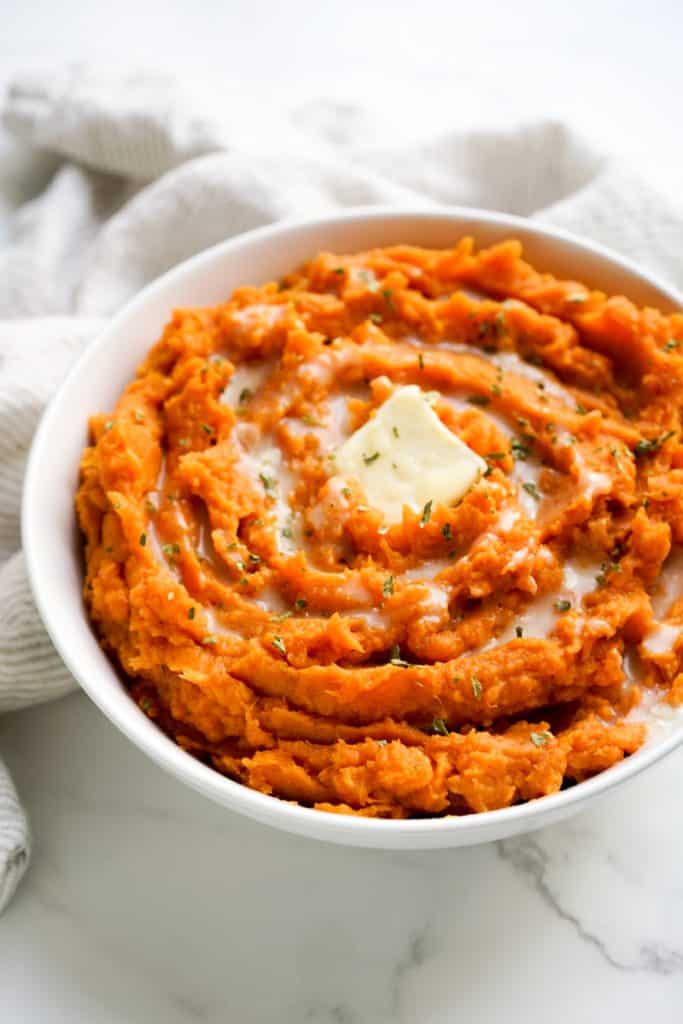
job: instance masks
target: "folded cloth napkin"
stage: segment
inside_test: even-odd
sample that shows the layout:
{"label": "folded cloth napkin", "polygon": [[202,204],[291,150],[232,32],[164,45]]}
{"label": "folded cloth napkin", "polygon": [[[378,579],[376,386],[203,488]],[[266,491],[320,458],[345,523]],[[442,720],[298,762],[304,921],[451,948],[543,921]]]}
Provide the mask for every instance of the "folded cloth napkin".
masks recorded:
{"label": "folded cloth napkin", "polygon": [[[11,218],[8,242],[0,252],[0,608],[0,712],[61,696],[75,686],[44,632],[31,598],[20,546],[19,505],[24,465],[33,432],[44,405],[73,360],[108,317],[146,283],[182,259],[229,236],[284,217],[310,215],[331,207],[381,203],[474,205],[533,216],[582,233],[612,246],[683,287],[683,214],[676,200],[656,193],[561,121],[461,123],[449,108],[440,134],[413,138],[398,119],[350,104],[317,102],[268,112],[211,96],[191,95],[164,74],[146,73],[106,76],[85,67],[22,78],[11,84],[4,105],[4,127],[37,165],[47,160],[54,173],[44,190]],[[29,827],[7,772],[0,764],[0,911],[10,898],[29,860]]]}

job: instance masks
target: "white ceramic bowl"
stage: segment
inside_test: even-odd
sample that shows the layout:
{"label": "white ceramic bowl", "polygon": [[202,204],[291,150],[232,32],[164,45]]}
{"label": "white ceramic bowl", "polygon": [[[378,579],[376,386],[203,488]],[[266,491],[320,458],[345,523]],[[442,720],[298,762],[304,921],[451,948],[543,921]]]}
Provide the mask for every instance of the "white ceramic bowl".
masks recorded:
{"label": "white ceramic bowl", "polygon": [[283,222],[259,229],[216,246],[188,260],[147,287],[119,313],[79,359],[45,413],[34,440],[25,481],[22,518],[23,540],[35,601],[56,648],[85,691],[118,728],[157,763],[204,795],[252,818],[289,831],[343,844],[396,849],[455,847],[502,838],[561,820],[672,751],[683,738],[683,727],[649,744],[622,763],[575,787],[534,802],[462,818],[391,821],[341,816],[301,807],[258,793],[225,777],[191,757],[166,737],[133,703],[92,632],[81,597],[82,563],[74,510],[80,456],[87,439],[87,416],[111,408],[175,307],[214,304],[226,299],[237,285],[262,283],[279,277],[321,250],[346,252],[399,243],[449,248],[463,234],[473,234],[479,246],[514,236],[523,242],[527,257],[540,268],[668,310],[683,307],[683,298],[668,286],[608,250],[553,229],[510,216],[466,208],[419,210],[367,208],[353,209],[302,222]]}

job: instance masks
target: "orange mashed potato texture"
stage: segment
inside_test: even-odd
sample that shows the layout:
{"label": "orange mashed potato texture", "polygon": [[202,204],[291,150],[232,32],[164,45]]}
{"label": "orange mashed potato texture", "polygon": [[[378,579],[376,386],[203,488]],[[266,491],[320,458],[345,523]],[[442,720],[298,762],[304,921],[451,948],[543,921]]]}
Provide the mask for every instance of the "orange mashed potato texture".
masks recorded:
{"label": "orange mashed potato texture", "polygon": [[[635,751],[646,740],[646,705],[674,706],[683,700],[680,581],[683,538],[683,314],[668,315],[539,272],[523,260],[520,243],[510,241],[480,252],[467,238],[447,252],[401,246],[345,256],[323,253],[279,283],[241,288],[217,308],[177,310],[111,414],[94,416],[76,504],[86,547],[85,599],[101,644],[121,664],[133,699],[178,745],[220,772],[257,790],[326,811],[392,818],[470,814],[542,797],[601,772]],[[402,520],[389,524],[365,501],[358,480],[335,473],[335,452],[398,388],[409,383],[422,388],[443,424],[485,460],[489,468],[457,503],[403,509]]]}

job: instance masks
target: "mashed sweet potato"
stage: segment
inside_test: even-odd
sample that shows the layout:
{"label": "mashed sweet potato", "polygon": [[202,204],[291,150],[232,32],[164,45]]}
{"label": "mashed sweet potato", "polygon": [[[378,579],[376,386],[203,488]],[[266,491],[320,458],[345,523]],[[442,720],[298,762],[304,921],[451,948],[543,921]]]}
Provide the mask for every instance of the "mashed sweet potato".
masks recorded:
{"label": "mashed sweet potato", "polygon": [[[649,705],[672,707],[683,700],[681,665],[683,510],[683,314],[667,315],[534,270],[514,240],[480,252],[465,238],[449,252],[401,246],[346,256],[323,253],[280,283],[241,288],[222,306],[177,311],[111,414],[94,416],[76,504],[86,548],[85,598],[99,639],[125,671],[132,697],[178,744],[219,771],[265,793],[324,810],[384,818],[481,812],[544,796],[610,767],[645,742]],[[389,526],[366,501],[357,481],[335,473],[335,450],[401,385],[424,388],[442,422],[488,463],[487,473],[454,506],[430,503]]]}

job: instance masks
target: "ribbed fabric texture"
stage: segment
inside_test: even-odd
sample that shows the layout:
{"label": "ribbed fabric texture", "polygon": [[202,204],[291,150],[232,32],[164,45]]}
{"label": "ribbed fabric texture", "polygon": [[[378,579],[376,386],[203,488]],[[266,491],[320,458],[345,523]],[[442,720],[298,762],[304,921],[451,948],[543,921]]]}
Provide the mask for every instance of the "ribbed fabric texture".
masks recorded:
{"label": "ribbed fabric texture", "polygon": [[[0,592],[3,604],[3,616],[0,625],[0,712],[14,710],[64,695],[74,688],[74,680],[55,652],[53,646],[42,625],[30,594],[23,554],[19,551],[7,561],[0,572]],[[0,813],[0,829],[3,820]]]}
{"label": "ribbed fabric texture", "polygon": [[[20,506],[23,474],[32,436],[43,409],[73,360],[101,325],[101,321],[79,318],[47,316],[36,319],[0,320],[0,712],[14,710],[63,695],[75,687],[74,681],[57,655],[41,623],[30,593],[24,558],[20,546]],[[7,771],[0,761],[0,913],[9,900],[28,864],[30,849],[28,824]]]}
{"label": "ribbed fabric texture", "polygon": [[30,854],[30,836],[28,823],[9,775],[1,762],[0,764],[0,911],[4,908],[11,898],[28,865]]}
{"label": "ribbed fabric texture", "polygon": [[[36,173],[52,174],[45,191],[14,214],[7,243],[0,254],[0,711],[12,710],[64,694],[74,685],[43,630],[31,598],[20,548],[19,507],[25,460],[38,418],[74,358],[112,312],[168,267],[218,241],[283,217],[309,216],[332,207],[379,203],[474,205],[539,217],[612,245],[680,285],[683,281],[683,216],[677,199],[659,195],[562,122],[543,120],[516,124],[507,116],[503,125],[481,114],[475,128],[464,101],[446,110],[439,134],[416,141],[404,133],[414,128],[424,136],[421,116],[396,118],[391,111],[320,102],[279,110],[274,96],[267,110],[253,110],[245,96],[228,97],[219,89],[192,96],[169,76],[146,73],[118,75],[81,67],[20,78],[11,85],[3,107],[3,125],[32,152]],[[28,824],[6,772],[0,764],[0,911],[12,894],[29,859]]]}

